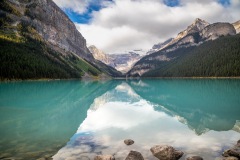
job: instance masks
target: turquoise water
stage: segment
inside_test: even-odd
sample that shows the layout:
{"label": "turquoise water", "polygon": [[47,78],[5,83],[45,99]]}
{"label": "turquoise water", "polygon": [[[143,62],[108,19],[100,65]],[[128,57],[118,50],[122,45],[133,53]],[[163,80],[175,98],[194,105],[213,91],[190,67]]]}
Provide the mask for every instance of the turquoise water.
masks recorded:
{"label": "turquoise water", "polygon": [[[111,154],[115,155],[116,159],[124,159],[130,150],[136,150],[141,152],[145,159],[155,159],[149,150],[153,145],[160,144],[167,144],[181,150],[185,153],[182,159],[190,155],[199,155],[207,159],[216,159],[221,156],[222,151],[231,147],[240,139],[240,80],[236,79],[154,79],[155,80],[148,79],[146,80],[124,81],[125,80],[102,81],[52,81],[30,82],[18,82],[0,83],[0,159],[37,159],[41,157],[52,157],[57,160],[74,159],[92,159],[98,154]],[[136,142],[131,146],[126,146],[122,141],[127,138],[131,138]]]}

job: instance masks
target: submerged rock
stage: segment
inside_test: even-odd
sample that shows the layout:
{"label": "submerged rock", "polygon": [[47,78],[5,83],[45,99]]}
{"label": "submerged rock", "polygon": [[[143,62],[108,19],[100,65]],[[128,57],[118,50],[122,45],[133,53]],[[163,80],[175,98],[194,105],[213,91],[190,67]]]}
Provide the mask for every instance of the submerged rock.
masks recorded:
{"label": "submerged rock", "polygon": [[130,153],[128,155],[125,160],[144,160],[144,159],[141,153],[136,151],[130,151]]}
{"label": "submerged rock", "polygon": [[184,153],[181,151],[175,150],[172,146],[164,145],[157,145],[153,147],[150,150],[155,157],[156,157],[160,160],[179,160],[177,159],[181,158]]}
{"label": "submerged rock", "polygon": [[96,160],[115,160],[115,157],[111,155],[98,155],[93,159]]}
{"label": "submerged rock", "polygon": [[124,142],[126,145],[130,145],[134,144],[134,141],[131,139],[128,139],[124,140]]}
{"label": "submerged rock", "polygon": [[192,156],[190,157],[189,157],[185,160],[203,160],[203,158],[199,156]]}

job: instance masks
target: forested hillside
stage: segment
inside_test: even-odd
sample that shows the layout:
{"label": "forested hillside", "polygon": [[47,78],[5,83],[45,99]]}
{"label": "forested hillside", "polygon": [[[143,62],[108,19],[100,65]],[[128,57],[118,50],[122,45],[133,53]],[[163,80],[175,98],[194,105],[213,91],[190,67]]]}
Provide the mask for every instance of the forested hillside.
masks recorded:
{"label": "forested hillside", "polygon": [[[174,58],[170,61],[165,61],[161,62],[157,61],[151,61],[151,63],[155,65],[156,69],[147,72],[142,76],[147,77],[235,77],[240,76],[240,35],[238,34],[234,36],[230,36],[222,37],[216,40],[207,42],[195,47],[183,48],[167,53],[170,58]],[[157,55],[161,53],[153,53]]]}
{"label": "forested hillside", "polygon": [[[51,0],[47,1],[31,1],[30,5],[27,1],[13,1],[3,0],[0,4],[0,64],[0,80],[25,79],[40,79],[44,78],[51,79],[59,79],[80,78],[84,77],[93,78],[121,76],[121,73],[99,61],[95,60],[86,47],[85,40],[72,23],[67,17]],[[43,17],[42,14],[46,14],[40,6],[47,6],[46,10],[52,15],[49,17]],[[62,26],[56,25],[54,21],[62,21],[66,26]]]}

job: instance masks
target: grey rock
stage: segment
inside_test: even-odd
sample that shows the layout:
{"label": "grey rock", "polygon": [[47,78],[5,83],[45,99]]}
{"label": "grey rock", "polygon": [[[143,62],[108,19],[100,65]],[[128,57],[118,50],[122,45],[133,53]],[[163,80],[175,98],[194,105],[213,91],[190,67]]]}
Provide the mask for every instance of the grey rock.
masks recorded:
{"label": "grey rock", "polygon": [[152,147],[150,150],[154,156],[158,158],[160,160],[177,160],[181,158],[184,153],[181,151],[179,151],[175,149],[171,146],[165,145],[159,145]]}
{"label": "grey rock", "polygon": [[128,155],[125,160],[144,160],[144,159],[141,153],[136,151],[130,151],[130,153]]}
{"label": "grey rock", "polygon": [[130,139],[126,139],[125,141],[124,139],[124,143],[127,145],[131,145],[134,144],[134,141]]}
{"label": "grey rock", "polygon": [[222,155],[225,157],[230,157],[231,156],[235,157],[240,158],[240,147],[234,147],[230,149],[229,149],[225,151],[224,151]]}
{"label": "grey rock", "polygon": [[226,157],[221,160],[240,160],[236,157]]}
{"label": "grey rock", "polygon": [[96,160],[115,160],[115,157],[111,155],[98,155],[93,159]]}
{"label": "grey rock", "polygon": [[203,158],[199,156],[193,156],[186,158],[186,160],[203,160]]}
{"label": "grey rock", "polygon": [[209,25],[202,30],[200,34],[202,37],[202,39],[210,40],[214,40],[222,36],[233,35],[237,34],[236,33],[236,31],[233,25],[229,23],[215,23],[210,25]]}
{"label": "grey rock", "polygon": [[26,12],[25,16],[22,20],[26,23],[31,24],[37,31],[42,37],[45,41],[47,41],[51,44],[59,47],[66,50],[67,51],[73,52],[86,59],[88,60],[93,57],[92,56],[89,51],[86,45],[86,41],[79,31],[76,28],[74,24],[62,10],[51,0],[31,0],[31,3],[26,4]]}

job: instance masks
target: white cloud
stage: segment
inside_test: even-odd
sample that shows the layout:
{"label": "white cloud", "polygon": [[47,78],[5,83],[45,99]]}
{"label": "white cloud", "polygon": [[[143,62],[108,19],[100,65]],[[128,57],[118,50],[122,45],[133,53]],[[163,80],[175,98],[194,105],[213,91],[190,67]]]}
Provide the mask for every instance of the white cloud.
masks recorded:
{"label": "white cloud", "polygon": [[64,0],[53,0],[60,8],[65,9],[70,9],[75,12],[81,14],[87,11],[87,7],[88,7],[91,1],[92,0],[70,0],[72,1]]}
{"label": "white cloud", "polygon": [[[180,0],[180,6],[172,7],[167,6],[160,0],[114,0],[114,2],[105,3],[105,7],[100,10],[100,11],[92,13],[92,19],[90,24],[76,24],[79,30],[87,40],[88,44],[93,44],[104,51],[108,53],[132,49],[150,49],[154,44],[165,40],[171,37],[175,37],[177,33],[184,29],[189,25],[197,18],[201,18],[212,23],[221,21],[224,22],[233,22],[239,20],[240,14],[240,0],[231,0],[231,4],[229,6],[225,7],[218,3],[217,0]],[[64,0],[54,0],[59,2],[61,7],[64,1]],[[82,8],[88,0],[82,1],[84,2]],[[72,3],[81,1],[74,0]],[[79,10],[85,10],[80,7]],[[75,7],[76,11],[77,7]]]}

